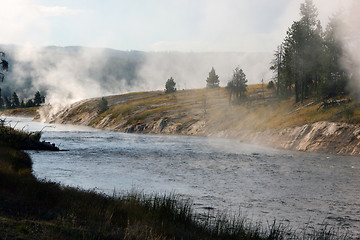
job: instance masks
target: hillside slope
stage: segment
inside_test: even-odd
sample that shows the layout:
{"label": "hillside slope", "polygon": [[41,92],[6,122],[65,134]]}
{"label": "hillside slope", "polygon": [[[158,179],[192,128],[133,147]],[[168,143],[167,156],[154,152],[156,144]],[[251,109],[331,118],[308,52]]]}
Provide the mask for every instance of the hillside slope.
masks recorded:
{"label": "hillside slope", "polygon": [[[52,117],[46,117],[46,121],[56,123],[85,125],[113,131],[159,134],[179,134],[205,136],[233,138],[250,143],[260,144],[275,147],[295,150],[352,155],[360,155],[360,126],[356,123],[360,122],[360,109],[357,103],[345,101],[341,104],[336,104],[326,107],[321,107],[321,103],[311,100],[302,104],[294,105],[294,99],[279,101],[273,91],[263,88],[259,85],[249,86],[248,97],[239,104],[234,105],[229,103],[229,96],[225,88],[213,89],[203,89],[180,91],[173,94],[165,94],[159,91],[155,92],[143,92],[107,97],[109,109],[98,115],[100,99],[91,99],[76,103]],[[46,109],[42,109],[42,116],[46,116]]]}

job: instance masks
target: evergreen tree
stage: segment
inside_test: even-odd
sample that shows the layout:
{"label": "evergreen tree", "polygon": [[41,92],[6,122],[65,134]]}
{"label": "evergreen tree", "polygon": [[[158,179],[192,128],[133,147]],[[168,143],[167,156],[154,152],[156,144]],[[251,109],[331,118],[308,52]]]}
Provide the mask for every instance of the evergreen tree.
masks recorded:
{"label": "evergreen tree", "polygon": [[[4,52],[0,52],[0,66],[1,64],[0,73],[0,81],[3,82],[5,77],[5,72],[9,71],[8,70],[8,63],[5,59],[5,54]],[[0,87],[0,109],[4,109],[4,107],[10,109],[11,107],[11,103],[10,99],[6,97],[5,99],[2,98],[1,89]],[[4,105],[5,103],[5,107]]]}
{"label": "evergreen tree", "polygon": [[277,49],[271,68],[276,74],[275,80],[278,94],[284,96],[288,96],[294,93],[296,102],[303,102],[306,97],[316,94],[321,98],[333,96],[343,93],[345,89],[345,84],[347,77],[346,73],[339,64],[342,53],[340,44],[336,40],[334,33],[334,26],[337,21],[330,21],[327,31],[323,32],[321,24],[317,18],[318,12],[312,0],[306,0],[300,7],[301,18],[299,21],[295,21],[288,30],[281,48]]}
{"label": "evergreen tree", "polygon": [[175,84],[176,86],[176,84],[173,78],[171,77],[172,78],[168,79],[165,85],[165,93],[171,93],[176,92]]}
{"label": "evergreen tree", "polygon": [[331,17],[326,29],[324,36],[325,51],[324,70],[324,74],[321,82],[320,83],[320,95],[324,98],[334,97],[339,94],[342,94],[346,92],[346,84],[349,78],[349,77],[345,69],[341,66],[340,60],[343,55],[343,50],[339,41],[339,37],[336,33],[340,31],[340,26],[343,25],[342,20],[340,13]]}
{"label": "evergreen tree", "polygon": [[[305,0],[305,2],[300,5],[300,12],[302,17],[301,20],[304,25],[308,27],[308,31],[309,30],[311,30],[317,26],[318,22],[317,18],[318,14],[318,11],[312,0]],[[308,34],[309,35],[312,33],[309,31]]]}
{"label": "evergreen tree", "polygon": [[11,109],[12,108],[11,99],[9,97],[5,97],[5,108],[7,109]]}
{"label": "evergreen tree", "polygon": [[12,99],[11,104],[12,108],[16,108],[20,107],[20,102],[17,94],[16,93],[15,91],[12,96]]}
{"label": "evergreen tree", "polygon": [[214,67],[213,66],[210,72],[209,71],[209,76],[206,81],[207,83],[207,88],[215,88],[219,87],[219,77],[220,76],[216,75]]}
{"label": "evergreen tree", "polygon": [[0,110],[4,109],[4,101],[2,97],[2,92],[1,91],[2,91],[0,87],[0,109]]}
{"label": "evergreen tree", "polygon": [[289,78],[285,78],[285,74],[283,73],[285,65],[284,64],[283,59],[284,57],[283,44],[280,44],[274,54],[274,58],[272,62],[272,66],[269,68],[277,75],[274,79],[276,83],[276,94],[278,95],[281,93],[285,93],[285,89],[289,88],[288,86],[290,85],[290,87],[289,91],[291,91],[291,86],[286,80]]}
{"label": "evergreen tree", "polygon": [[240,98],[244,97],[247,90],[247,81],[246,76],[242,69],[241,69],[238,67],[234,70],[232,80],[229,81],[227,85],[227,88],[230,93],[229,98],[231,102],[232,95],[233,96],[235,96],[235,100],[239,103]]}
{"label": "evergreen tree", "polygon": [[[304,49],[305,43],[305,32],[304,25],[299,21],[293,23],[291,27],[288,31],[284,43],[284,55],[283,59],[284,71],[281,75],[283,78],[278,79],[278,81],[283,83],[279,85],[288,86],[294,86],[295,96],[296,102],[299,102],[301,98],[301,92],[304,81],[305,63],[305,53]],[[280,92],[284,93],[285,88],[280,88]],[[288,78],[289,82],[285,82]]]}
{"label": "evergreen tree", "polygon": [[28,107],[34,107],[35,106],[33,101],[34,100],[30,99],[26,102],[25,106]]}
{"label": "evergreen tree", "polygon": [[319,22],[317,19],[318,13],[316,8],[312,1],[313,0],[305,0],[305,3],[301,5],[300,9],[302,17],[300,21],[300,34],[303,34],[300,38],[300,50],[298,55],[300,62],[300,67],[299,71],[300,77],[300,90],[300,99],[303,103],[304,98],[312,94],[317,89],[318,76],[320,72],[321,66],[321,62],[319,57],[323,54],[322,43],[321,37],[318,29]]}
{"label": "evergreen tree", "polygon": [[8,63],[5,59],[5,54],[4,52],[0,52],[0,63],[1,67],[0,71],[1,69],[0,76],[0,81],[3,82],[5,77],[5,73],[3,73],[8,71]]}
{"label": "evergreen tree", "polygon": [[[0,52],[0,66],[1,64],[0,81],[3,82],[5,77],[4,71],[5,72],[9,71],[8,70],[8,63],[5,59],[5,54],[4,52]],[[4,102],[5,102],[2,97],[1,91],[1,87],[0,90],[0,109],[3,109],[4,107]]]}
{"label": "evergreen tree", "polygon": [[42,102],[42,97],[39,91],[38,90],[35,94],[34,99],[34,105],[36,106],[40,106],[43,101]]}
{"label": "evergreen tree", "polygon": [[25,108],[26,106],[24,100],[22,99],[20,104],[20,108]]}
{"label": "evergreen tree", "polygon": [[101,114],[107,110],[108,110],[108,104],[107,100],[103,97],[102,97],[98,104],[98,109],[99,107],[98,114]]}

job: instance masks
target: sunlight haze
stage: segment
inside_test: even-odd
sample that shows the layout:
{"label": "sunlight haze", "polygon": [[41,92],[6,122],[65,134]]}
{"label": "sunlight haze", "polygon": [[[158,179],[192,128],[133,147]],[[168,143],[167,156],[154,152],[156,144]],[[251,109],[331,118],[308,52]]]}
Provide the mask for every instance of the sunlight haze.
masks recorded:
{"label": "sunlight haze", "polygon": [[[1,34],[1,43],[8,44],[39,46],[79,46],[111,48],[123,50],[160,51],[190,51],[221,52],[225,51],[234,52],[272,52],[281,41],[291,23],[299,18],[299,7],[302,1],[298,0],[259,0],[255,1],[245,0],[226,0],[222,1],[210,0],[199,0],[195,1],[185,0],[172,1],[160,0],[151,1],[145,0],[131,1],[97,0],[3,0],[0,20],[3,24]],[[342,1],[335,0],[329,1],[321,0],[314,1],[319,10],[319,18],[325,25],[329,16],[340,8],[349,4],[350,0]]]}

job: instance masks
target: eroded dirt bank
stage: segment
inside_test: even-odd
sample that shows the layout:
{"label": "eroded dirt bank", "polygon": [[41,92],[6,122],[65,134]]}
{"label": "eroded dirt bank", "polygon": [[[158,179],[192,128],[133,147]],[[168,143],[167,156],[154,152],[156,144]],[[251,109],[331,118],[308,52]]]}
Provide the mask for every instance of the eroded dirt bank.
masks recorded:
{"label": "eroded dirt bank", "polygon": [[311,152],[328,153],[346,155],[353,155],[360,156],[360,127],[355,125],[343,123],[329,122],[322,121],[293,128],[287,128],[281,131],[270,130],[263,132],[251,133],[250,138],[252,143],[257,143],[268,146],[274,146],[278,148]]}

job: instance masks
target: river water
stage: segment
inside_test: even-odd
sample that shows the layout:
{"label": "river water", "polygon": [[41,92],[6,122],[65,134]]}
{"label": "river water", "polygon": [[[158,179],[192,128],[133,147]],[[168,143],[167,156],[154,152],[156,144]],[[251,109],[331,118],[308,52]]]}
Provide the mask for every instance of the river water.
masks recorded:
{"label": "river water", "polygon": [[63,125],[45,125],[26,118],[7,118],[10,125],[30,131],[43,130],[43,140],[52,142],[69,151],[49,152],[29,151],[33,161],[33,172],[38,178],[59,182],[66,185],[99,191],[109,194],[136,191],[147,193],[175,193],[184,198],[192,199],[196,212],[217,211],[226,211],[230,213],[240,213],[253,221],[271,222],[275,219],[298,231],[307,224],[318,229],[325,222],[343,231],[348,231],[356,238],[360,238],[360,158],[329,155],[324,155],[278,150],[240,143],[234,140],[179,136],[169,136],[129,134],[96,130],[84,127]]}

